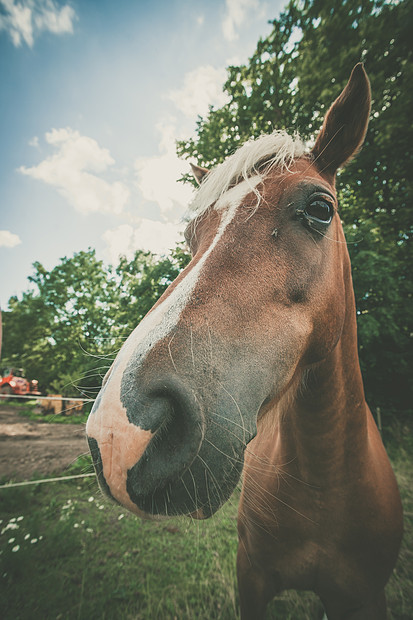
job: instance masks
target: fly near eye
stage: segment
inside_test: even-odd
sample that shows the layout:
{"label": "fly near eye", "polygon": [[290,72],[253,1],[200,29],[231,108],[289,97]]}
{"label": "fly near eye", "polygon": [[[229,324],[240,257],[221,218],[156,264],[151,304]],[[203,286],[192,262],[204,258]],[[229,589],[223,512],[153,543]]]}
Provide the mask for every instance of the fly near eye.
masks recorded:
{"label": "fly near eye", "polygon": [[325,224],[329,224],[331,222],[333,214],[333,207],[331,203],[326,200],[322,198],[316,198],[311,201],[306,207],[304,211],[304,215],[309,218],[316,220]]}

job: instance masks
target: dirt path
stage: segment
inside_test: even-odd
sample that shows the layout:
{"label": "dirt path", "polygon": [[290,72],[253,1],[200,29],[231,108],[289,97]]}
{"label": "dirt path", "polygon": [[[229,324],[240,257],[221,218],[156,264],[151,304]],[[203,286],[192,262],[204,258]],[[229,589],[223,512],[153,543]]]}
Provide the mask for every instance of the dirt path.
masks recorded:
{"label": "dirt path", "polygon": [[19,481],[31,479],[35,474],[50,475],[56,473],[60,473],[74,461],[80,455],[88,451],[83,424],[52,424],[33,421],[19,415],[14,407],[1,403],[0,408],[0,479],[7,481]]}

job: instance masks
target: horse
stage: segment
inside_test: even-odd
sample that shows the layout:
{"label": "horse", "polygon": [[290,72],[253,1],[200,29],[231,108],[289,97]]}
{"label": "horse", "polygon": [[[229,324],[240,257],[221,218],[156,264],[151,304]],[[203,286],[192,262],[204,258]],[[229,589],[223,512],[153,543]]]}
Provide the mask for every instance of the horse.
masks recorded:
{"label": "horse", "polygon": [[347,85],[329,109],[311,150],[298,136],[280,130],[247,142],[212,171],[192,165],[198,185],[185,234],[193,258],[124,343],[104,380],[85,429],[100,486],[108,496],[142,518],[188,515],[195,519],[207,519],[229,498],[243,473],[238,518],[239,540],[237,566],[241,616],[243,620],[263,619],[268,601],[285,589],[311,590],[319,596],[329,620],[378,620],[386,617],[385,585],[397,560],[402,533],[402,509],[396,480],[365,397],[357,351],[356,316],[350,261],[338,209],[335,182],[337,170],[355,155],[364,141],[370,109],[370,84],[362,63],[354,67]]}

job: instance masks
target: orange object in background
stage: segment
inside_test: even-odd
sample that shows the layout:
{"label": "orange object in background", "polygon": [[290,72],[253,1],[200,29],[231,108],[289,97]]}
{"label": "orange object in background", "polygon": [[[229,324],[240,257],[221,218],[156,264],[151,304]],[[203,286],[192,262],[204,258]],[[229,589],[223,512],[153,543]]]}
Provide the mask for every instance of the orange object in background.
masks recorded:
{"label": "orange object in background", "polygon": [[38,388],[38,381],[34,379],[30,381],[24,377],[24,370],[16,368],[8,368],[3,371],[0,381],[0,394],[7,395],[20,395],[18,396],[30,395],[37,396],[41,394]]}

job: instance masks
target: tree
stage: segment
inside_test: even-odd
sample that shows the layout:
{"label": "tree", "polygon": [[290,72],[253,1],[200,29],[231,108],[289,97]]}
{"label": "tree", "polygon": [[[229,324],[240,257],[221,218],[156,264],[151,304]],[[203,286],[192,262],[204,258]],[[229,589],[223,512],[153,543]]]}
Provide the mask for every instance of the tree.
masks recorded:
{"label": "tree", "polygon": [[[110,270],[96,258],[94,250],[76,253],[72,258],[63,258],[58,265],[49,272],[38,262],[34,263],[34,274],[28,278],[35,290],[25,292],[20,300],[16,296],[9,299],[9,310],[3,313],[4,333],[3,365],[24,366],[28,376],[38,378],[42,389],[48,389],[53,382],[62,384],[64,395],[79,395],[76,384],[81,382],[82,375],[94,374],[97,359],[105,355],[113,347],[115,322],[113,308],[116,304],[117,287]],[[99,383],[98,379],[90,377],[86,382],[86,388]]]}
{"label": "tree", "polygon": [[157,259],[149,252],[137,251],[132,260],[128,261],[126,257],[122,257],[116,270],[119,279],[120,295],[117,320],[127,333],[135,328],[159,298],[190,260],[188,253],[184,250],[183,245],[177,245],[169,256]]}
{"label": "tree", "polygon": [[408,362],[411,358],[410,334],[412,330],[411,285],[410,266],[412,262],[410,238],[412,232],[409,210],[412,194],[412,126],[411,122],[413,65],[411,38],[413,23],[413,3],[379,0],[293,0],[273,24],[273,30],[267,38],[259,40],[255,52],[247,64],[229,67],[224,90],[229,94],[229,102],[220,109],[211,108],[206,118],[199,117],[194,138],[177,142],[177,154],[208,167],[221,162],[247,139],[275,129],[297,130],[304,139],[311,140],[319,128],[326,110],[345,85],[352,68],[359,61],[364,61],[371,81],[373,95],[371,119],[364,148],[339,176],[337,181],[340,209],[349,243],[357,302],[361,362],[370,403],[408,409],[412,397],[408,372]]}
{"label": "tree", "polygon": [[24,293],[21,298],[13,297],[9,300],[9,310],[3,312],[4,334],[2,366],[24,366],[28,378],[37,378],[43,392],[56,391],[66,396],[95,395],[100,387],[102,379],[123,342],[190,259],[181,246],[177,246],[170,256],[158,259],[149,253],[137,251],[131,261],[122,256],[116,270],[96,258],[95,251],[80,252],[69,258],[65,257],[51,271],[47,271],[39,262],[34,263],[34,274],[28,278],[35,288]]}

